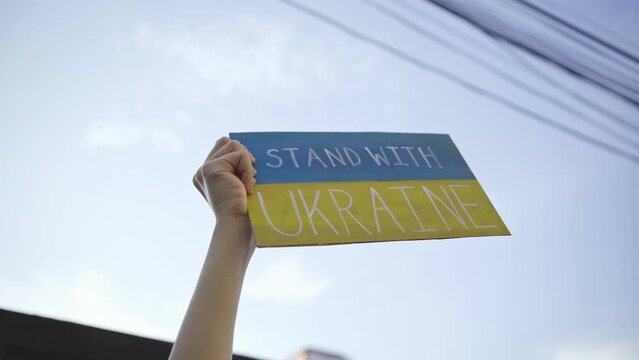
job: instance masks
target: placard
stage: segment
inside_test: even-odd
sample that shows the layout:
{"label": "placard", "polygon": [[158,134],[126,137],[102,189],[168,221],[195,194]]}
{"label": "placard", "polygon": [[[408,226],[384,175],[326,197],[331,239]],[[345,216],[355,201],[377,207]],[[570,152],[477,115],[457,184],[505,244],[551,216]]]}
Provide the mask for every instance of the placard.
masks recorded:
{"label": "placard", "polygon": [[249,214],[258,247],[342,244],[385,241],[431,239],[501,235],[511,235],[449,136],[443,134],[300,132],[258,132],[252,133],[231,133],[230,137],[243,143],[255,157],[256,183],[253,194],[248,197]]}

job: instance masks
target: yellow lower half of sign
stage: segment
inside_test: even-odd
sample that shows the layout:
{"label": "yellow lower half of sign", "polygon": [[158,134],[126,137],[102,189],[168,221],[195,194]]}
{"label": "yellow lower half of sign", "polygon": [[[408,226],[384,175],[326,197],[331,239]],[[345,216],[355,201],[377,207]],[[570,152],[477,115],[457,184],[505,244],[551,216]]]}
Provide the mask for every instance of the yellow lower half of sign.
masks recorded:
{"label": "yellow lower half of sign", "polygon": [[249,212],[257,245],[261,247],[338,244],[368,242],[501,235],[510,235],[508,230],[478,182],[474,180],[419,180],[413,181],[355,182],[263,184],[256,185],[254,193],[248,197]]}

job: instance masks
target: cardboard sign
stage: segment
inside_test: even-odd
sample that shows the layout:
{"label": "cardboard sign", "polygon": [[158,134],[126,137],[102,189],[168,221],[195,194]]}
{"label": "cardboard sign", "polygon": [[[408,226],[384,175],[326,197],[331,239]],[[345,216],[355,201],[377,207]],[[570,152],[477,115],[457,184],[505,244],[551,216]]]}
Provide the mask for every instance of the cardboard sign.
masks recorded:
{"label": "cardboard sign", "polygon": [[342,244],[351,243],[499,235],[511,235],[449,136],[440,134],[360,133],[313,133],[269,132],[265,133],[234,133],[229,136],[242,142],[256,158],[255,167],[257,171],[255,191],[248,198],[249,213],[257,245],[263,247]]}

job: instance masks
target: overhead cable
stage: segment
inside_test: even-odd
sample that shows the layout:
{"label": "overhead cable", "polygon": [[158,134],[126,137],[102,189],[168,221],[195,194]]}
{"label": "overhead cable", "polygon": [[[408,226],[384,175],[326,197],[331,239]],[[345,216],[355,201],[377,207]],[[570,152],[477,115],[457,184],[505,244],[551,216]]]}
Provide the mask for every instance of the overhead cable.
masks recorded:
{"label": "overhead cable", "polygon": [[494,12],[498,10],[494,5],[490,10],[487,6],[481,7],[477,4],[486,2],[471,2],[463,0],[422,0],[428,1],[446,10],[480,29],[491,36],[500,38],[528,52],[553,64],[563,70],[588,82],[606,90],[639,109],[639,84],[633,76],[618,76],[616,68],[596,66],[579,51],[549,51],[549,44],[555,42],[556,48],[574,47],[575,43],[564,39],[549,37],[550,33],[536,32],[530,32],[521,37],[516,30],[520,27],[522,21],[531,22],[531,18],[521,17],[513,19],[505,16],[501,17],[494,16]]}
{"label": "overhead cable", "polygon": [[[415,23],[398,13],[374,0],[360,0],[361,2],[389,17],[403,26],[461,56],[471,60],[483,68],[511,84],[573,115],[579,120],[584,121],[605,133],[623,142],[636,148],[639,148],[639,142],[628,137],[625,133],[621,133],[574,107],[569,105],[555,97],[549,95],[500,69],[500,68],[436,34]],[[622,119],[622,124],[629,126],[637,133],[639,133],[639,127]],[[617,120],[614,116],[612,119]]]}
{"label": "overhead cable", "polygon": [[325,23],[345,34],[379,49],[401,60],[411,64],[420,69],[442,77],[483,97],[490,99],[503,105],[542,124],[546,125],[600,149],[639,164],[639,156],[622,149],[565,125],[557,121],[533,111],[506,98],[494,92],[476,85],[452,73],[423,61],[384,42],[362,33],[320,12],[292,0],[277,0],[282,3]]}

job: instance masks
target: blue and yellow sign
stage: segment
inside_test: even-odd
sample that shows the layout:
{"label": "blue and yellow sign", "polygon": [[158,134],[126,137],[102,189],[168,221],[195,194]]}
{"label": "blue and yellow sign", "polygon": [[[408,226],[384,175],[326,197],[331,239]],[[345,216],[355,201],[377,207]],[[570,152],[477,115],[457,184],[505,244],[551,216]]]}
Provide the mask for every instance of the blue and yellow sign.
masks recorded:
{"label": "blue and yellow sign", "polygon": [[248,198],[249,211],[257,246],[262,247],[339,244],[382,241],[432,239],[476,236],[511,235],[449,136],[441,134],[358,133],[322,133],[268,132],[264,133],[233,133],[229,136],[243,143],[256,158],[255,167],[257,171],[255,191]]}

